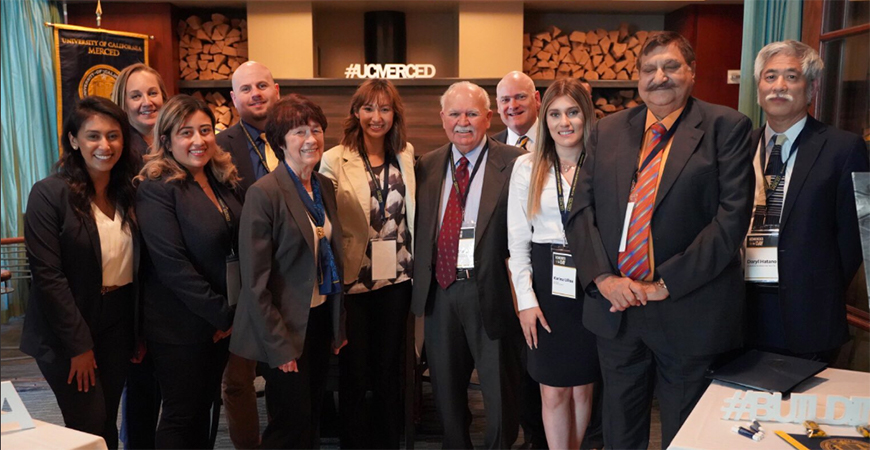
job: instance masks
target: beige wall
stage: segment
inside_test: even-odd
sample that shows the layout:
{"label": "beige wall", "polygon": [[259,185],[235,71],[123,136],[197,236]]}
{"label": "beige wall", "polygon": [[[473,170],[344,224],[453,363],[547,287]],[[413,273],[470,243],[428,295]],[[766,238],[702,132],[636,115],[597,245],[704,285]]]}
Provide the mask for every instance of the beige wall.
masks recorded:
{"label": "beige wall", "polygon": [[316,11],[314,18],[314,42],[316,54],[316,63],[315,72],[316,76],[326,78],[344,78],[344,70],[351,63],[361,64],[365,62],[364,47],[364,28],[363,11]]}
{"label": "beige wall", "polygon": [[433,64],[436,68],[436,78],[457,77],[459,73],[458,66],[458,46],[459,38],[457,18],[456,12],[406,12],[407,44],[407,59],[410,64]]}
{"label": "beige wall", "polygon": [[500,78],[512,70],[522,70],[523,3],[519,2],[478,2],[473,3],[459,3],[459,78]]}
{"label": "beige wall", "polygon": [[249,50],[249,58],[262,63],[271,69],[274,78],[314,78],[314,56],[312,6],[311,2],[287,1],[260,2],[252,1],[247,3],[247,15]]}

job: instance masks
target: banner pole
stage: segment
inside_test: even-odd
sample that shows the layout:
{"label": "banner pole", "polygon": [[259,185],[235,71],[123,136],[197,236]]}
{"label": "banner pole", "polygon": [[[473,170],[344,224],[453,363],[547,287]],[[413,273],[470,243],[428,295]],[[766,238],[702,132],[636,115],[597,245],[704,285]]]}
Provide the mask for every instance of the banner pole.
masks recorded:
{"label": "banner pole", "polygon": [[96,13],[96,20],[97,28],[101,28],[101,19],[102,13],[101,4],[100,0],[97,0],[97,5],[95,13]]}

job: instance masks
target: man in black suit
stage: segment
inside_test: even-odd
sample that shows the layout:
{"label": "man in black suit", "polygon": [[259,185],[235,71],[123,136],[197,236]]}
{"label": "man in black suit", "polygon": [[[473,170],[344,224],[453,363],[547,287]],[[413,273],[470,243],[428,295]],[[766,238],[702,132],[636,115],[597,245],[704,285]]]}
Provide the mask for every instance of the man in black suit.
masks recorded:
{"label": "man in black suit", "polygon": [[471,415],[468,407],[467,388],[472,371],[476,368],[483,394],[487,426],[484,443],[487,448],[510,448],[518,433],[514,396],[520,372],[519,351],[521,332],[512,301],[506,263],[508,257],[506,213],[509,181],[514,159],[523,153],[521,149],[500,144],[486,137],[492,114],[488,95],[482,88],[470,82],[459,82],[450,86],[441,98],[441,120],[450,143],[423,156],[417,164],[417,236],[415,240],[414,283],[411,310],[418,316],[425,315],[425,346],[436,405],[444,428],[443,448],[472,448],[469,430]]}
{"label": "man in black suit", "polygon": [[749,224],[754,180],[749,143],[750,120],[732,109],[703,102],[690,96],[694,81],[694,51],[683,37],[670,31],[650,35],[639,56],[639,92],[645,104],[601,119],[593,128],[575,202],[567,227],[568,242],[579,258],[578,275],[588,294],[584,307],[584,325],[597,335],[604,387],[604,435],[606,448],[647,448],[653,385],[661,408],[662,448],[667,447],[707,386],[705,371],[718,354],[741,346],[744,296],[739,250]]}
{"label": "man in black suit", "polygon": [[867,149],[859,136],[827,126],[807,114],[807,107],[817,89],[824,65],[816,51],[801,42],[789,40],[769,44],[760,51],[755,62],[755,79],[758,85],[758,102],[766,114],[767,124],[752,132],[751,139],[756,175],[755,210],[747,242],[746,271],[751,347],[812,359],[832,362],[839,347],[849,339],[844,297],[846,289],[861,263],[861,251],[852,172],[868,172]]}
{"label": "man in black suit", "polygon": [[518,71],[513,71],[504,76],[497,86],[496,91],[496,98],[499,115],[507,128],[493,136],[493,139],[499,142],[520,147],[528,151],[534,151],[537,131],[537,117],[541,104],[540,94],[536,89],[533,80],[527,75]]}
{"label": "man in black suit", "polygon": [[[237,68],[233,75],[231,97],[240,116],[240,121],[216,136],[217,144],[230,153],[241,177],[240,185],[244,192],[257,180],[263,177],[280,163],[265,138],[265,127],[268,111],[280,98],[279,87],[268,68],[258,62],[248,61]],[[256,401],[256,393],[253,383],[256,376],[256,361],[243,358],[231,352],[227,363],[222,382],[222,398],[226,413],[230,437],[236,448],[257,448],[260,441],[259,422]]]}

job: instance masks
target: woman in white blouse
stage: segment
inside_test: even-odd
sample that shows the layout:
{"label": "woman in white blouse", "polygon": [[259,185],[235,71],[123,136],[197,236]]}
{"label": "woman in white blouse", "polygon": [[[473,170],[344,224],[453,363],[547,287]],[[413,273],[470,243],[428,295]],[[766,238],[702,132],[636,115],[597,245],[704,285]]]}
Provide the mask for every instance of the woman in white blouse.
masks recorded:
{"label": "woman in white blouse", "polygon": [[566,240],[563,223],[572,205],[577,174],[585,156],[584,147],[595,117],[590,95],[578,80],[564,79],[553,83],[545,93],[539,115],[539,122],[536,152],[517,158],[510,181],[508,218],[509,264],[516,293],[520,319],[526,342],[529,347],[527,369],[534,380],[541,384],[543,420],[549,448],[579,448],[591,415],[593,384],[600,375],[594,335],[582,326],[582,315],[584,295],[576,277],[576,265],[583,262],[573,260]]}
{"label": "woman in white blouse", "polygon": [[133,313],[137,296],[138,236],[132,181],[137,162],[129,147],[129,126],[126,113],[108,99],[87,96],[79,102],[65,121],[62,137],[63,152],[54,174],[36,183],[31,190],[25,220],[25,243],[33,280],[32,289],[22,333],[21,350],[34,358],[55,395],[67,427],[104,437],[108,448],[118,448],[117,411],[133,351]]}

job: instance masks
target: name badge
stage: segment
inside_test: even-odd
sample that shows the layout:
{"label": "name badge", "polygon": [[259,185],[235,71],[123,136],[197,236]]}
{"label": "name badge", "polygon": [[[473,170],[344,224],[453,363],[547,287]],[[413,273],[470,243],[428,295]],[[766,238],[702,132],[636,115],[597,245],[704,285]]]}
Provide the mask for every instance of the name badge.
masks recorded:
{"label": "name badge", "polygon": [[473,225],[463,224],[460,230],[460,234],[458,247],[457,264],[457,269],[474,269],[474,256],[475,234],[475,229]]}
{"label": "name badge", "polygon": [[397,274],[397,241],[393,239],[389,240],[371,240],[371,247],[372,280],[384,280],[395,279]]}
{"label": "name badge", "polygon": [[745,281],[764,283],[778,283],[778,233],[753,233],[748,235],[746,241],[745,264]]}
{"label": "name badge", "polygon": [[624,223],[618,251],[620,252],[624,252],[626,247],[627,241],[627,237],[628,231],[630,226],[632,213],[635,206],[635,202],[628,202],[627,205],[626,214],[624,219]]}
{"label": "name badge", "polygon": [[552,261],[552,295],[572,299],[576,299],[576,269],[570,249],[560,245],[551,247]]}

